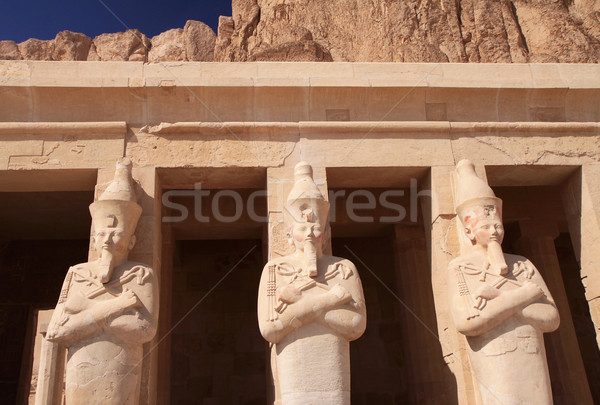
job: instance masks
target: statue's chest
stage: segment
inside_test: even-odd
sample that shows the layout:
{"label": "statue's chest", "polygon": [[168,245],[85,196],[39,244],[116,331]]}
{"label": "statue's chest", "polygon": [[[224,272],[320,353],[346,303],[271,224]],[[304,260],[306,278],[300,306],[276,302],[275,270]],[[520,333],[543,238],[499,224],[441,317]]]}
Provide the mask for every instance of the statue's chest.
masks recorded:
{"label": "statue's chest", "polygon": [[347,270],[338,265],[331,265],[319,267],[317,277],[310,277],[307,272],[299,265],[291,263],[282,263],[274,266],[273,270],[276,278],[278,287],[287,287],[308,293],[316,287],[318,289],[327,289],[336,284],[343,283],[347,276]]}
{"label": "statue's chest", "polygon": [[521,275],[515,276],[511,274],[507,274],[506,276],[500,276],[483,271],[479,274],[465,274],[464,277],[470,291],[474,292],[486,286],[496,289],[501,293],[519,288],[525,280]]}
{"label": "statue's chest", "polygon": [[78,313],[90,308],[93,304],[115,297],[114,292],[108,290],[98,281],[85,274],[76,271],[71,278],[71,281],[65,303],[65,312],[73,314]]}
{"label": "statue's chest", "polygon": [[509,272],[505,275],[499,275],[488,271],[484,263],[474,262],[465,262],[458,265],[459,274],[459,279],[462,278],[471,293],[478,291],[485,287],[490,287],[497,290],[499,293],[516,289],[521,287],[527,278],[525,274],[526,272],[523,262],[516,262],[513,266],[509,266]]}

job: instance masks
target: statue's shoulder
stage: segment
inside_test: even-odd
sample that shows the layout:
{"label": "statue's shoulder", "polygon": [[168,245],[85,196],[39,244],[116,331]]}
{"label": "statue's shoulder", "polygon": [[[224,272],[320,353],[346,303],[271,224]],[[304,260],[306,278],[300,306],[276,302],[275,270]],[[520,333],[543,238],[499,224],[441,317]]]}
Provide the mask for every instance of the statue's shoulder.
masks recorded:
{"label": "statue's shoulder", "polygon": [[283,266],[287,269],[287,268],[291,266],[289,262],[289,258],[285,257],[287,256],[281,256],[283,257],[279,257],[269,260],[263,269],[263,273],[267,273],[270,269],[274,269],[276,270]]}
{"label": "statue's shoulder", "polygon": [[290,260],[289,259],[287,256],[282,256],[280,257],[274,258],[268,261],[264,268],[266,269],[271,266],[277,266]]}
{"label": "statue's shoulder", "polygon": [[282,257],[277,257],[268,261],[266,265],[265,263],[265,269],[270,266],[276,266],[279,264],[283,263],[285,260],[285,256],[280,256]]}
{"label": "statue's shoulder", "polygon": [[356,266],[349,260],[344,258],[332,256],[323,256],[319,264],[320,271],[324,271],[324,278],[327,280],[337,278],[341,282],[344,280],[358,280],[359,278]]}
{"label": "statue's shoulder", "polygon": [[137,262],[127,261],[124,266],[126,269],[141,268],[145,269],[147,271],[153,272],[153,271],[152,267],[148,265],[143,263]]}
{"label": "statue's shoulder", "polygon": [[466,255],[462,255],[455,258],[449,263],[448,268],[451,269],[457,268],[458,266],[470,264],[475,261],[476,257],[474,254],[464,254]]}
{"label": "statue's shoulder", "polygon": [[93,274],[92,263],[88,262],[84,262],[71,266],[68,270],[65,277],[65,282],[70,282],[74,278],[77,280],[93,278]]}
{"label": "statue's shoulder", "polygon": [[85,263],[80,263],[69,267],[69,272],[81,270],[90,270],[92,266],[92,263],[88,262],[83,262]]}
{"label": "statue's shoulder", "polygon": [[138,262],[131,262],[129,261],[124,264],[122,274],[143,274],[145,278],[149,280],[154,279],[155,274],[153,268],[146,264]]}
{"label": "statue's shoulder", "polygon": [[328,266],[337,265],[342,265],[347,267],[353,270],[356,270],[356,267],[353,262],[345,258],[327,255],[323,255],[322,259]]}
{"label": "statue's shoulder", "polygon": [[526,257],[519,255],[509,254],[505,253],[504,256],[506,263],[509,265],[520,262],[531,264],[531,262]]}

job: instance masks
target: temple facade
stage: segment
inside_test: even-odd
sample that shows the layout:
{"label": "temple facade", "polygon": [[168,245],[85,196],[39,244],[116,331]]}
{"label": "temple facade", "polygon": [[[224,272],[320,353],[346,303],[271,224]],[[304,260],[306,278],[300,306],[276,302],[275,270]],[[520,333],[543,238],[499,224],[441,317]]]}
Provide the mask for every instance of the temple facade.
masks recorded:
{"label": "temple facade", "polygon": [[600,403],[600,66],[583,64],[429,64],[281,62],[214,63],[72,62],[0,61],[0,270],[3,277],[0,298],[0,348],[4,364],[0,378],[0,396],[16,403],[61,404],[63,375],[44,373],[43,360],[60,358],[62,348],[43,345],[68,267],[99,258],[90,240],[93,225],[88,206],[98,200],[115,174],[115,163],[126,156],[131,163],[141,214],[128,260],[148,265],[158,286],[158,323],[155,338],[143,345],[139,404],[252,404],[279,403],[272,374],[272,349],[259,330],[257,300],[263,267],[291,254],[285,205],[294,184],[294,166],[302,161],[312,166],[314,182],[329,205],[329,224],[323,228],[323,254],[349,259],[360,275],[366,308],[365,334],[350,344],[350,396],[353,404],[482,404],[482,397],[469,355],[468,341],[453,324],[446,278],[450,262],[465,253],[469,243],[457,214],[455,164],[466,158],[503,203],[504,253],[524,256],[534,264],[560,313],[560,326],[543,337],[554,404]]}

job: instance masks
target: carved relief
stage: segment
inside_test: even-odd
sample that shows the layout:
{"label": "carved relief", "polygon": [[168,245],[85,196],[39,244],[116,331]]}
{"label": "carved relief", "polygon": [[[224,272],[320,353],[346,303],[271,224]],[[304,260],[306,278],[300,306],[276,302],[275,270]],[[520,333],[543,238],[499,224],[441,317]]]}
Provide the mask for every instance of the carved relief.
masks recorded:
{"label": "carved relief", "polygon": [[350,404],[350,375],[349,342],[361,336],[366,326],[366,311],[362,287],[355,266],[348,260],[323,254],[323,234],[327,225],[329,206],[313,182],[311,165],[300,163],[295,167],[295,184],[287,199],[284,209],[289,243],[295,246],[295,253],[269,261],[264,268],[259,288],[258,307],[259,327],[264,338],[272,344],[272,367],[275,381],[277,402],[284,405],[313,403]]}
{"label": "carved relief", "polygon": [[131,174],[131,161],[124,159],[118,163],[115,178],[98,200],[90,205],[94,230],[93,245],[99,256],[98,260],[73,266],[68,271],[46,335],[47,340],[66,347],[68,351],[66,375],[65,396],[67,405],[95,403],[112,404],[138,404],[143,354],[143,343],[150,341],[155,336],[158,311],[158,286],[152,268],[146,265],[128,261],[128,254],[135,244],[135,230],[143,208],[137,204]]}
{"label": "carved relief", "polygon": [[456,211],[472,246],[471,251],[455,259],[449,264],[448,283],[451,308],[455,326],[467,339],[472,368],[484,404],[552,404],[552,396],[543,338],[543,333],[557,330],[559,323],[559,315],[552,297],[540,274],[530,261],[524,257],[503,253],[501,246],[504,235],[502,220],[502,201],[496,197],[490,187],[476,175],[471,162],[464,160],[457,165]]}

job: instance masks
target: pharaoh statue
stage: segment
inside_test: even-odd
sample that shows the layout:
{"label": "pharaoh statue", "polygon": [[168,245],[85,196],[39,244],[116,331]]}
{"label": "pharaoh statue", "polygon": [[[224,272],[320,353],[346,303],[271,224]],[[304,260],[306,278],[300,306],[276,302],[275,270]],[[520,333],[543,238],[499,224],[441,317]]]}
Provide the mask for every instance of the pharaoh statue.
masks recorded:
{"label": "pharaoh statue", "polygon": [[275,382],[276,403],[285,405],[306,404],[350,404],[350,367],[349,342],[361,337],[366,325],[366,310],[360,278],[353,263],[341,258],[323,254],[324,235],[328,222],[329,204],[323,197],[313,180],[311,166],[302,162],[295,166],[295,183],[284,206],[284,215],[288,233],[288,242],[296,247],[294,253],[269,261],[264,268],[260,282],[258,302],[258,320],[261,334],[271,344],[273,377]]}
{"label": "pharaoh statue", "polygon": [[95,403],[120,405],[127,404],[137,405],[140,391],[143,344],[153,339],[157,327],[158,305],[158,285],[152,268],[144,264],[128,261],[128,255],[135,242],[134,232],[142,211],[141,206],[137,204],[131,172],[131,161],[125,158],[118,162],[114,179],[98,200],[90,205],[94,231],[92,244],[98,256],[96,261],[75,265],[68,270],[59,299],[48,328],[46,339],[67,348],[65,399],[67,405]]}
{"label": "pharaoh statue", "polygon": [[501,246],[504,234],[502,219],[502,201],[496,197],[491,188],[476,175],[473,163],[464,160],[458,163],[456,170],[456,212],[461,222],[465,235],[470,242],[469,251],[452,261],[448,270],[448,285],[452,316],[457,330],[466,336],[470,362],[484,405],[502,405],[515,404],[547,405],[553,402],[543,337],[543,333],[556,330],[559,325],[559,315],[552,297],[541,275],[531,262],[525,257],[503,253]]}

